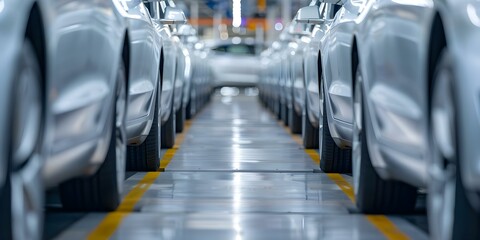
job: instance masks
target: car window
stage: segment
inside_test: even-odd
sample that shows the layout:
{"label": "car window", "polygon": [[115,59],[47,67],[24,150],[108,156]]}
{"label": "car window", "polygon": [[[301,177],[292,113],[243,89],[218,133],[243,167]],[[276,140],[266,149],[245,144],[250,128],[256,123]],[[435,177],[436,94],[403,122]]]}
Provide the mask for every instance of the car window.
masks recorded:
{"label": "car window", "polygon": [[341,5],[340,5],[334,5],[333,13],[332,17],[333,15],[332,19],[336,14],[342,7]]}
{"label": "car window", "polygon": [[232,54],[239,55],[255,55],[255,47],[251,45],[243,44],[234,44],[232,45],[224,45],[213,48],[212,50],[216,52]]}

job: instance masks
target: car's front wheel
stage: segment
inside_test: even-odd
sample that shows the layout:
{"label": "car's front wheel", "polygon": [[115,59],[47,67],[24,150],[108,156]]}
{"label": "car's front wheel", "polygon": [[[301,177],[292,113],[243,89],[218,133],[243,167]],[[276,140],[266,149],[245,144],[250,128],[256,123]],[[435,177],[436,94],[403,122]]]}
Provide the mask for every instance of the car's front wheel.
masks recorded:
{"label": "car's front wheel", "polygon": [[39,62],[32,44],[29,40],[24,40],[13,88],[13,96],[12,103],[15,107],[11,112],[9,135],[7,142],[9,150],[7,178],[4,186],[0,186],[0,239],[41,239],[43,216],[43,188],[41,175],[44,128],[44,104],[41,84],[42,80]]}
{"label": "car's front wheel", "polygon": [[430,170],[430,181],[427,201],[430,230],[433,239],[445,240],[452,239],[480,239],[480,215],[472,206],[467,198],[467,192],[462,182],[461,177],[460,159],[458,157],[457,143],[458,136],[456,123],[455,102],[453,90],[454,88],[454,79],[453,68],[450,56],[446,50],[442,55],[437,65],[433,81],[430,114],[431,120],[430,124],[431,128],[432,158],[432,164]]}
{"label": "car's front wheel", "polygon": [[170,115],[168,119],[161,127],[161,144],[162,148],[171,148],[173,147],[175,143],[176,126],[176,119],[175,121],[176,116],[173,105],[173,101],[172,104],[170,111]]}
{"label": "car's front wheel", "polygon": [[175,124],[176,129],[176,133],[179,133],[183,132],[184,128],[185,121],[186,119],[186,109],[184,106],[183,101],[178,111],[176,111],[176,124]]}
{"label": "car's front wheel", "polygon": [[363,77],[359,66],[356,73],[356,79],[354,89],[354,127],[352,157],[353,169],[354,191],[356,200],[356,204],[359,210],[363,213],[374,214],[397,213],[405,213],[413,211],[415,206],[417,189],[402,182],[391,180],[385,180],[380,177],[372,165],[368,147],[367,134],[364,106],[365,107],[363,91]]}
{"label": "car's front wheel", "polygon": [[130,171],[157,171],[160,165],[161,132],[160,134],[161,128],[159,119],[161,119],[160,102],[161,96],[160,98],[161,91],[159,87],[155,98],[154,111],[154,116],[151,128],[149,133],[147,137],[143,143],[138,146],[129,146],[127,153],[128,153],[127,168]]}
{"label": "car's front wheel", "polygon": [[319,140],[319,129],[313,126],[313,125],[310,121],[310,114],[308,110],[309,109],[304,109],[304,111],[302,114],[302,136],[303,144],[304,148],[309,149],[314,149],[318,148]]}
{"label": "car's front wheel", "polygon": [[320,110],[321,119],[319,125],[319,149],[321,156],[320,167],[322,171],[329,173],[349,173],[352,171],[351,150],[338,147],[330,133],[328,121],[327,111],[326,96],[323,87],[324,81],[322,76],[322,80],[320,86],[320,103],[322,104],[322,108]]}

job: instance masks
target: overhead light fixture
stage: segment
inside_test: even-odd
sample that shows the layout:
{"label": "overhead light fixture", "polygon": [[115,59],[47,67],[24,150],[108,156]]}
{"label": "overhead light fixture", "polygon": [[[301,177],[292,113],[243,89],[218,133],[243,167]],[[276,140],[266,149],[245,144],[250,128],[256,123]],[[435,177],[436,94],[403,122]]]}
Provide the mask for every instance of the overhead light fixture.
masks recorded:
{"label": "overhead light fixture", "polygon": [[241,0],[233,0],[232,9],[233,18],[232,22],[232,26],[237,28],[241,26],[242,21],[241,12]]}

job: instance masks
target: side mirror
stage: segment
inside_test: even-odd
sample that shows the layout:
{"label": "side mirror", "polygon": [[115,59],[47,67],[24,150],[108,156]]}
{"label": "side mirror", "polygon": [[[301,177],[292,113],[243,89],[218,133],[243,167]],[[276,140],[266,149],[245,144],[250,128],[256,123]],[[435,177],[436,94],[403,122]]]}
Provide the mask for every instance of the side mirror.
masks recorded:
{"label": "side mirror", "polygon": [[306,6],[308,7],[304,7],[299,10],[298,11],[296,16],[295,19],[298,23],[320,24],[321,24],[325,22],[325,20],[321,18],[320,12],[318,6]]}
{"label": "side mirror", "polygon": [[165,7],[164,16],[160,19],[160,23],[163,24],[184,24],[188,21],[187,20],[183,11],[179,9],[167,6]]}
{"label": "side mirror", "polygon": [[295,20],[292,22],[288,28],[288,33],[292,35],[301,36],[305,36],[310,35],[310,32],[306,31],[306,23],[302,23]]}

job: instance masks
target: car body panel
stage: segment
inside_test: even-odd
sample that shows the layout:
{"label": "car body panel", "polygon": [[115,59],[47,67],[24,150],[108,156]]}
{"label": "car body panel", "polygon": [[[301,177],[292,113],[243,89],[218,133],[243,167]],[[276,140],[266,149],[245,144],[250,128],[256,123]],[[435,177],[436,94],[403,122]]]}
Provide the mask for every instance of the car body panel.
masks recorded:
{"label": "car body panel", "polygon": [[183,99],[183,90],[185,82],[185,61],[184,48],[185,48],[181,42],[179,37],[175,35],[171,37],[174,40],[176,48],[176,57],[177,55],[176,62],[175,84],[174,91],[174,111],[178,111],[182,105]]}
{"label": "car body panel", "polygon": [[320,96],[319,94],[321,74],[324,74],[325,70],[322,70],[326,67],[319,68],[320,63],[324,67],[324,58],[327,53],[325,49],[327,38],[327,34],[333,22],[332,16],[329,16],[328,10],[329,8],[327,4],[323,4],[318,7],[325,21],[323,24],[318,24],[313,28],[310,42],[304,53],[304,71],[306,91],[306,111],[308,111],[309,120],[313,126],[318,127],[319,125],[319,120],[321,116]]}
{"label": "car body panel", "polygon": [[292,54],[291,69],[292,67],[291,73],[292,73],[291,77],[293,80],[292,88],[293,86],[293,96],[294,102],[293,106],[298,115],[302,115],[305,107],[306,91],[305,87],[304,64],[304,54],[305,50],[309,45],[311,38],[310,36],[303,36],[297,39],[297,48],[295,48]]}
{"label": "car body panel", "polygon": [[[6,68],[2,75],[8,80],[2,82],[2,91],[12,88],[10,80],[17,68],[15,67],[25,34],[27,18],[35,2],[42,18],[44,27],[46,68],[46,95],[45,134],[44,139],[46,159],[42,174],[48,188],[73,177],[93,173],[104,160],[108,147],[107,143],[110,138],[113,98],[118,64],[121,54],[121,46],[124,30],[124,23],[111,0],[97,1],[81,1],[71,0],[67,1],[41,0],[39,1],[2,1],[3,8],[0,12],[0,28],[3,36],[0,41],[6,49],[2,51],[1,66]],[[10,104],[10,93],[1,94],[4,99],[1,104]],[[8,106],[0,106],[2,114],[10,111]],[[2,119],[1,127],[5,127],[7,118]],[[0,181],[4,181],[4,174],[0,174]],[[0,154],[6,154],[6,149],[1,149]],[[94,41],[96,45],[87,45]],[[1,170],[7,169],[2,165]]]}
{"label": "car body panel", "polygon": [[353,48],[353,31],[355,26],[355,22],[361,10],[362,1],[358,0],[346,1],[344,4],[332,18],[334,17],[331,27],[326,34],[327,38],[322,54],[322,61],[324,81],[324,89],[326,105],[325,113],[327,114],[328,124],[331,136],[339,147],[347,147],[351,146],[352,136],[353,106],[352,93],[352,60],[351,55]]}
{"label": "car body panel", "polygon": [[[85,1],[51,1],[40,1],[44,15],[46,36],[47,42],[47,58],[49,62],[47,66],[48,79],[47,101],[52,119],[52,129],[53,137],[49,143],[51,147],[44,171],[47,186],[52,186],[72,177],[94,173],[103,161],[107,152],[110,137],[114,100],[113,94],[116,84],[117,71],[121,56],[125,29],[125,23],[121,18],[121,12],[117,10],[118,2],[89,0]],[[84,45],[90,42],[96,42],[91,45]]]}
{"label": "car body panel", "polygon": [[[153,23],[162,40],[163,46],[162,50],[163,58],[163,65],[161,71],[162,80],[161,81],[161,98],[160,102],[161,108],[161,120],[162,124],[168,120],[170,116],[174,101],[174,91],[176,72],[177,51],[175,42],[172,38],[172,30],[170,26],[165,24],[162,24],[160,20],[165,13],[165,3],[163,2],[153,1],[155,2],[150,2],[148,6]],[[160,3],[164,4],[161,7]]]}
{"label": "car body panel", "polygon": [[[357,36],[360,64],[364,80],[363,86],[365,93],[365,113],[369,119],[367,129],[367,139],[369,146],[369,151],[372,156],[372,163],[383,178],[401,180],[418,187],[425,187],[427,183],[427,162],[429,158],[428,121],[428,84],[426,80],[428,65],[428,46],[431,23],[434,15],[433,4],[432,0],[408,1],[377,0],[368,2],[365,6],[365,14],[360,17]],[[378,49],[390,49],[387,55]]]}
{"label": "car body panel", "polygon": [[128,29],[130,56],[129,81],[127,122],[127,136],[129,145],[137,145],[142,143],[148,135],[153,121],[155,108],[158,107],[155,101],[159,89],[160,69],[160,57],[162,45],[162,40],[151,21],[149,13],[143,2],[139,1],[130,1],[127,6],[129,6],[128,13],[125,17],[128,24]]}

